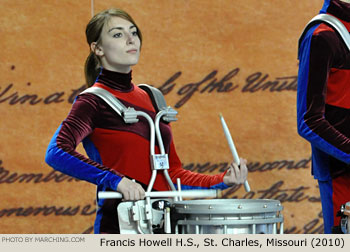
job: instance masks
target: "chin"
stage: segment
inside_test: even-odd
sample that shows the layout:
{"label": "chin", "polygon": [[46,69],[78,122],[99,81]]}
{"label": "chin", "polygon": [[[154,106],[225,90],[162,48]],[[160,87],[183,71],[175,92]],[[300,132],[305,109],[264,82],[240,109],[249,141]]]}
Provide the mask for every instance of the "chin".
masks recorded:
{"label": "chin", "polygon": [[137,64],[138,62],[138,58],[137,60],[133,60],[129,62],[128,61],[128,65],[133,66]]}

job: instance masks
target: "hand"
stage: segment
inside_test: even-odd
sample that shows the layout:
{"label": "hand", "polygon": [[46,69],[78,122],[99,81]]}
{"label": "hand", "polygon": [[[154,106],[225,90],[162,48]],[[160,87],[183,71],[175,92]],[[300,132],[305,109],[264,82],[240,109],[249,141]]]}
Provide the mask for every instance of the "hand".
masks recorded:
{"label": "hand", "polygon": [[248,170],[246,165],[247,161],[247,160],[240,158],[240,168],[238,167],[236,163],[232,162],[228,170],[223,179],[223,181],[226,185],[231,186],[232,186],[235,184],[242,184],[247,178]]}
{"label": "hand", "polygon": [[118,192],[122,193],[124,201],[125,200],[137,200],[144,199],[145,195],[145,192],[141,185],[125,177],[123,177],[121,181],[119,183],[117,189]]}

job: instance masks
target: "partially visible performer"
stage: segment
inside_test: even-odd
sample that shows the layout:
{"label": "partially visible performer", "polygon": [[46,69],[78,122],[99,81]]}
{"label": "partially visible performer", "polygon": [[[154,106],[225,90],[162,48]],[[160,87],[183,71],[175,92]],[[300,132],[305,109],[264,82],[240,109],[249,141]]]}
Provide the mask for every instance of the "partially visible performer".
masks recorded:
{"label": "partially visible performer", "polygon": [[[300,41],[299,58],[298,90],[297,97],[297,121],[299,134],[311,143],[312,151],[312,174],[318,181],[321,199],[325,233],[332,233],[332,226],[339,226],[339,219],[336,215],[342,205],[350,200],[350,73],[350,53],[341,37],[328,25],[324,23],[318,23],[311,27]],[[350,1],[340,0],[326,0],[320,13],[327,13],[339,19],[349,32],[350,28]]]}
{"label": "partially visible performer", "polygon": [[[100,98],[92,94],[86,93],[77,97],[67,117],[58,128],[48,147],[46,155],[46,162],[55,169],[71,176],[97,184],[97,191],[117,191],[123,194],[124,200],[136,200],[143,199],[145,195],[145,189],[151,177],[150,157],[149,124],[142,116],[138,123],[126,124],[121,117]],[[139,61],[142,38],[140,30],[134,21],[125,11],[118,9],[109,9],[96,15],[91,19],[86,28],[86,37],[91,50],[85,65],[85,74],[88,85],[102,88],[110,92],[116,97],[127,107],[132,107],[149,115],[154,119],[157,113],[148,94],[132,83],[131,67]],[[183,169],[176,152],[170,125],[165,123],[161,122],[160,127],[165,148],[169,156],[169,174],[174,184],[179,177],[184,189],[225,189],[236,184],[242,184],[247,178],[246,160],[241,159],[240,169],[236,164],[232,163],[226,172],[216,175],[206,175],[196,173]],[[118,200],[103,200],[99,199],[94,229],[95,233],[119,233],[117,206]],[[171,190],[162,172],[158,174],[153,188],[158,191]],[[89,158],[75,151],[76,147],[82,141]],[[156,154],[160,150],[156,145]]]}

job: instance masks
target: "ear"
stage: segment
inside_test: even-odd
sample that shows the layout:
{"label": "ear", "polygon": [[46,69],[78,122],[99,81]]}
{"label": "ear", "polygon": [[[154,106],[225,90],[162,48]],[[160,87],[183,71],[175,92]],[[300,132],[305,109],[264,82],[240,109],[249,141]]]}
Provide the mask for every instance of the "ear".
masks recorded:
{"label": "ear", "polygon": [[102,48],[99,46],[98,46],[96,42],[94,42],[90,44],[90,47],[91,51],[95,53],[95,55],[100,56],[100,57],[104,55]]}

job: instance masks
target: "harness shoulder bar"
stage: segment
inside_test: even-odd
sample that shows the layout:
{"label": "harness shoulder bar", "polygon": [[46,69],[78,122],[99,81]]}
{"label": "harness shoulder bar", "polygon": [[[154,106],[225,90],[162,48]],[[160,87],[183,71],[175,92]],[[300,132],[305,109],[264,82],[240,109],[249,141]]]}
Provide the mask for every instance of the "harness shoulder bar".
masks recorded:
{"label": "harness shoulder bar", "polygon": [[318,14],[313,18],[311,19],[304,29],[302,34],[299,39],[299,44],[298,48],[300,48],[300,45],[303,38],[309,29],[314,25],[320,23],[324,23],[326,24],[335,30],[340,36],[343,40],[348,50],[350,51],[350,35],[348,31],[341,21],[335,17],[328,14]]}
{"label": "harness shoulder bar", "polygon": [[91,93],[99,97],[105,101],[112,109],[116,111],[118,115],[122,117],[124,119],[125,123],[135,123],[139,121],[137,117],[136,112],[134,108],[128,107],[128,108],[123,105],[118,99],[105,89],[97,87],[90,87],[83,91],[81,94],[86,93]]}
{"label": "harness shoulder bar", "polygon": [[147,92],[157,113],[160,111],[166,111],[166,113],[164,117],[162,117],[162,120],[166,122],[170,122],[175,121],[178,119],[174,116],[176,116],[177,112],[169,106],[167,106],[164,96],[160,90],[147,84],[139,84],[138,86],[146,92]]}

